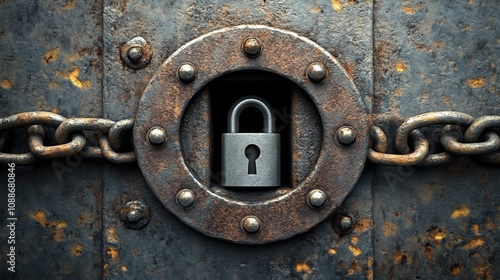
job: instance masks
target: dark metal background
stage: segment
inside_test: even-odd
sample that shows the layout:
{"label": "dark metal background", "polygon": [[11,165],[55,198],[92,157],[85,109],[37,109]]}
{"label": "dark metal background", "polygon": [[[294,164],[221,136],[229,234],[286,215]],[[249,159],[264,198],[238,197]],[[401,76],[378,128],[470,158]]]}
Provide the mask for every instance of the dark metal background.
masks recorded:
{"label": "dark metal background", "polygon": [[[18,258],[16,279],[46,279],[61,278],[84,279],[110,278],[117,279],[253,279],[257,278],[284,279],[381,278],[398,279],[418,278],[499,279],[500,193],[498,189],[498,168],[478,164],[466,159],[444,166],[409,169],[366,166],[359,182],[339,210],[350,214],[355,219],[355,229],[350,235],[340,236],[332,229],[331,218],[306,233],[285,241],[259,246],[238,245],[206,237],[185,225],[164,209],[147,185],[137,165],[116,165],[96,160],[87,160],[77,165],[63,159],[34,166],[17,168]],[[316,42],[334,55],[353,78],[369,109],[374,113],[403,114],[408,116],[435,110],[459,110],[476,116],[499,113],[500,96],[497,65],[500,55],[498,7],[497,0],[439,1],[341,1],[165,1],[161,3],[150,1],[13,1],[5,0],[0,3],[0,109],[3,116],[23,111],[54,110],[66,116],[106,117],[114,120],[133,117],[142,91],[162,62],[179,47],[190,40],[215,29],[242,24],[262,24],[293,31]],[[142,36],[151,44],[153,56],[149,65],[143,70],[130,70],[120,60],[120,46],[135,36]],[[120,206],[136,198],[152,206],[152,222],[141,230],[129,230],[117,219]],[[6,251],[6,187],[0,190],[2,261]],[[71,169],[58,178],[53,168],[55,161]],[[300,121],[300,110],[307,110],[294,96],[292,106],[299,107],[291,118]],[[197,110],[206,112],[208,95],[201,95]],[[6,272],[6,262],[0,264],[0,278],[14,277]],[[6,180],[6,168],[1,168],[0,180]],[[14,135],[21,143],[25,135]],[[199,126],[199,130],[207,134],[207,128]],[[394,132],[395,126],[384,130]]]}

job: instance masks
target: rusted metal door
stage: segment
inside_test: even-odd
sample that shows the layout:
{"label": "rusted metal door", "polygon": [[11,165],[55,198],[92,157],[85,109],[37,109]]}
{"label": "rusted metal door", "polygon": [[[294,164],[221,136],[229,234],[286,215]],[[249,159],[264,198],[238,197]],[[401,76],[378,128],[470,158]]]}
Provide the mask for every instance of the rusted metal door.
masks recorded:
{"label": "rusted metal door", "polygon": [[[0,152],[7,154],[34,152],[44,154],[43,145],[64,144],[58,139],[71,138],[76,148],[80,140],[102,149],[41,160],[25,166],[0,165],[1,279],[333,279],[340,278],[367,279],[499,279],[500,204],[498,152],[499,107],[500,97],[497,65],[500,55],[498,4],[496,0],[431,1],[397,0],[267,1],[48,1],[5,1],[0,2],[0,124],[9,128],[1,130]],[[213,80],[188,101],[179,138],[190,171],[208,185],[220,180],[220,137],[226,129],[225,117],[234,99],[255,94],[269,102],[286,141],[282,141],[282,181],[293,189],[315,170],[328,179],[317,180],[327,189],[336,189],[338,180],[358,179],[347,197],[329,195],[329,201],[338,201],[333,212],[320,222],[296,218],[313,208],[315,201],[288,206],[305,208],[289,217],[286,208],[275,224],[265,224],[276,235],[268,240],[238,239],[222,230],[202,231],[194,219],[179,219],[180,214],[168,207],[191,206],[189,192],[165,201],[154,180],[143,172],[148,158],[140,155],[136,163],[132,141],[123,142],[119,155],[109,153],[120,144],[115,139],[131,139],[133,120],[143,121],[154,106],[146,109],[139,100],[161,84],[179,93],[158,101],[157,111],[185,98],[194,70],[188,67],[168,73],[169,57],[181,57],[203,75],[212,60],[220,61],[234,51],[223,44],[233,37],[224,35],[211,44],[198,44],[205,52],[188,49],[211,36],[205,36],[177,52],[182,45],[213,31],[246,24],[265,26],[280,36],[259,38],[265,43],[262,52],[286,52],[294,55],[265,65],[266,69],[283,68],[275,73],[250,72],[229,74]],[[372,150],[368,151],[368,159],[349,169],[338,163],[328,169],[315,169],[324,145],[317,135],[324,135],[333,120],[321,123],[326,113],[343,115],[330,108],[344,102],[319,96],[338,89],[337,84],[350,86],[366,110]],[[307,42],[307,38],[333,55],[328,77],[341,77],[323,83],[304,69],[303,79],[320,90],[314,94],[284,73],[303,60],[306,68],[319,55],[329,55],[316,50],[302,52],[295,42]],[[444,125],[459,125],[466,129],[465,140],[473,138],[472,123],[489,128],[484,138],[494,147],[481,158],[453,146],[455,137]],[[426,151],[416,163],[407,157],[394,159],[386,156],[380,135],[388,135],[388,153],[409,154],[414,150],[404,136],[419,127],[427,141],[415,139],[415,145]],[[58,133],[60,124],[66,121],[55,114],[69,118],[100,118],[89,122],[79,119],[72,120],[85,134]],[[222,188],[213,190],[214,194],[236,200],[259,200],[263,197],[243,191],[228,193]],[[16,118],[20,125],[10,125],[8,117],[20,112],[51,111],[36,117],[38,122],[25,121],[34,115]],[[36,142],[32,137],[41,133],[38,127],[28,131],[28,124],[44,124],[45,140]],[[303,39],[282,46],[291,32]],[[356,143],[368,142],[368,133],[358,132]],[[250,62],[257,53],[242,46]],[[258,245],[240,244],[207,236],[199,232],[240,243],[267,243]],[[208,228],[221,221],[207,219],[202,226]],[[207,59],[204,64],[191,61],[196,55]],[[150,143],[163,142],[161,130]],[[185,179],[177,173],[170,175],[181,183]],[[426,112],[449,111],[412,118]],[[135,123],[135,133],[140,133],[142,123]],[[101,143],[103,130],[110,139]],[[283,38],[270,45],[268,39]],[[426,167],[419,163],[440,163]],[[360,177],[351,173],[359,168]],[[213,213],[198,218],[216,217]],[[458,151],[434,156],[445,151]],[[163,162],[168,167],[176,162]]]}

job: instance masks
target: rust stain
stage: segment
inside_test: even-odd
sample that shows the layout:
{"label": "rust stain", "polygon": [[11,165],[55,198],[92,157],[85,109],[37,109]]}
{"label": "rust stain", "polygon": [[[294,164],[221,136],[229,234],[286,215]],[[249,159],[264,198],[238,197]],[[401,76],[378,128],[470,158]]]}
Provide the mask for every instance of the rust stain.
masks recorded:
{"label": "rust stain", "polygon": [[[421,96],[421,99],[424,100],[429,100],[430,96],[428,92],[423,92]],[[424,200],[423,201],[424,203]]]}
{"label": "rust stain", "polygon": [[329,247],[328,254],[332,256],[336,254],[337,254],[337,252],[334,248],[330,248]]}
{"label": "rust stain", "polygon": [[0,86],[4,89],[8,90],[12,88],[13,86],[13,84],[10,80],[6,79],[5,79],[0,82]]}
{"label": "rust stain", "polygon": [[359,261],[354,259],[350,266],[348,270],[348,275],[352,275],[358,273],[362,271],[362,268]]}
{"label": "rust stain", "polygon": [[459,275],[462,271],[464,266],[462,265],[464,264],[456,263],[450,268],[450,273],[455,276]]}
{"label": "rust stain", "polygon": [[475,235],[479,235],[480,233],[480,225],[478,224],[474,224],[472,227],[472,229],[475,234]]}
{"label": "rust stain", "polygon": [[451,217],[452,219],[463,218],[467,217],[470,213],[470,209],[467,205],[461,204],[463,205],[460,205],[452,212]]}
{"label": "rust stain", "polygon": [[313,273],[313,271],[309,265],[307,263],[303,262],[298,262],[295,268],[296,272],[301,273],[303,273],[309,275]]}
{"label": "rust stain", "polygon": [[341,11],[342,7],[342,2],[341,4],[340,0],[331,0],[331,4],[334,10],[337,12]]}
{"label": "rust stain", "polygon": [[316,6],[314,6],[309,10],[313,13],[317,13],[315,14],[319,13],[323,13],[323,11],[320,7]]}
{"label": "rust stain", "polygon": [[361,233],[366,231],[370,228],[371,222],[370,218],[366,217],[357,221],[354,226],[354,231],[357,233]]}
{"label": "rust stain", "polygon": [[492,220],[488,219],[486,223],[486,227],[490,230],[494,230],[495,226]]}
{"label": "rust stain", "polygon": [[60,242],[64,241],[65,234],[63,229],[67,227],[67,223],[64,221],[47,221],[45,213],[40,210],[35,212],[30,212],[29,217],[30,215],[30,218],[36,221],[42,226],[51,229],[51,232],[52,236],[56,242]]}
{"label": "rust stain", "polygon": [[403,10],[406,14],[413,15],[416,13],[416,9],[413,7],[408,6],[404,6],[403,9]]}
{"label": "rust stain", "polygon": [[62,72],[56,71],[56,74],[61,77],[70,81],[75,87],[86,90],[90,88],[91,84],[91,82],[87,80],[88,81],[81,81],[78,77],[80,73],[80,68],[76,66],[75,66],[73,70],[69,72]]}
{"label": "rust stain", "polygon": [[390,222],[385,222],[382,227],[383,227],[384,235],[387,237],[397,234],[398,228],[394,223]]}
{"label": "rust stain", "polygon": [[446,230],[442,230],[438,228],[434,227],[431,228],[431,229],[427,231],[427,235],[429,239],[436,241],[440,241],[439,242],[446,238],[447,235]]}
{"label": "rust stain", "polygon": [[111,246],[108,246],[107,249],[107,254],[110,256],[111,260],[116,262],[120,259],[118,251],[115,247]]}
{"label": "rust stain", "polygon": [[473,4],[474,2],[474,0],[467,0],[468,5],[469,4]]}
{"label": "rust stain", "polygon": [[369,256],[367,259],[367,267],[368,265],[367,273],[366,277],[370,280],[373,280],[374,278],[373,265],[373,261],[372,257]]}
{"label": "rust stain", "polygon": [[79,256],[81,255],[83,251],[83,247],[82,244],[76,244],[72,249],[72,254],[75,256]]}
{"label": "rust stain", "polygon": [[67,10],[69,10],[75,8],[77,3],[76,0],[71,0],[70,2],[66,4],[63,8]]}
{"label": "rust stain", "polygon": [[491,263],[487,262],[473,268],[474,271],[477,275],[477,279],[493,280],[493,277],[491,269]]}
{"label": "rust stain", "polygon": [[467,81],[468,85],[472,88],[480,88],[485,86],[486,82],[486,78],[484,77],[480,77],[478,78],[471,78],[467,79]]}
{"label": "rust stain", "polygon": [[396,265],[400,265],[411,264],[412,262],[412,258],[405,252],[398,250],[400,251],[397,251],[392,260]]}
{"label": "rust stain", "polygon": [[127,272],[128,270],[128,269],[124,264],[123,266],[122,264],[121,269],[123,272]]}
{"label": "rust stain", "polygon": [[444,45],[445,44],[441,41],[434,41],[432,44],[435,49],[441,49]]}
{"label": "rust stain", "polygon": [[61,50],[59,46],[57,46],[57,47],[46,52],[44,56],[43,57],[43,61],[44,59],[45,63],[49,64],[57,59],[59,55]]}
{"label": "rust stain", "polygon": [[483,238],[479,237],[477,237],[472,239],[467,243],[462,248],[466,250],[470,250],[475,249],[484,245],[485,242]]}
{"label": "rust stain", "polygon": [[403,94],[403,90],[401,89],[397,89],[396,91],[395,89],[394,95],[397,96],[401,96]]}
{"label": "rust stain", "polygon": [[407,67],[404,61],[399,61],[397,62],[395,67],[397,72],[402,72],[406,71]]}
{"label": "rust stain", "polygon": [[358,243],[359,239],[357,236],[353,236],[355,237],[352,237],[351,242],[351,244],[356,245]]}
{"label": "rust stain", "polygon": [[54,107],[54,108],[51,109],[51,112],[54,113],[58,113],[58,109]]}
{"label": "rust stain", "polygon": [[449,98],[447,97],[443,97],[445,98],[442,98],[443,103],[444,103],[449,106],[450,104],[451,106],[451,102]]}
{"label": "rust stain", "polygon": [[107,241],[110,243],[114,244],[118,244],[120,239],[116,233],[116,228],[112,226],[107,231]]}
{"label": "rust stain", "polygon": [[425,255],[427,260],[430,261],[432,261],[434,258],[434,252],[432,246],[429,244],[425,244],[427,245],[423,246],[424,255]]}
{"label": "rust stain", "polygon": [[356,247],[352,244],[351,243],[348,247],[351,252],[353,255],[353,256],[357,257],[357,256],[361,255],[362,251],[358,248]]}

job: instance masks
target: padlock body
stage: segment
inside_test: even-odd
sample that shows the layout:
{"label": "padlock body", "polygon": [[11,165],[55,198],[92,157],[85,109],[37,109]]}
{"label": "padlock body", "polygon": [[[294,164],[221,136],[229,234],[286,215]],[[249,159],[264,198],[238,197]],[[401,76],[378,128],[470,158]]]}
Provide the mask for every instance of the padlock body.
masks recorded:
{"label": "padlock body", "polygon": [[[229,187],[273,187],[280,186],[281,182],[280,165],[280,135],[277,133],[223,133],[222,138],[222,186]],[[258,147],[261,152],[255,160],[256,174],[249,174],[249,159],[245,154],[245,150],[250,145],[254,145]]]}

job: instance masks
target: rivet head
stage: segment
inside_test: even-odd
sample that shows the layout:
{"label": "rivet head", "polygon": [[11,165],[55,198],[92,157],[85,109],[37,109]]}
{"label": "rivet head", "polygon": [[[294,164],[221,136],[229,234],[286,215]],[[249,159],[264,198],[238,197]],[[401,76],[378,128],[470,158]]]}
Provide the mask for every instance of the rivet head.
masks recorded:
{"label": "rivet head", "polygon": [[334,215],[333,222],[333,226],[335,231],[340,234],[343,235],[350,233],[353,229],[353,221],[351,217],[345,213],[341,213]]}
{"label": "rivet head", "polygon": [[308,205],[313,208],[320,208],[326,204],[327,197],[325,193],[322,190],[316,189],[309,192],[308,197]]}
{"label": "rivet head", "polygon": [[120,219],[128,229],[140,229],[146,226],[149,222],[151,218],[151,212],[150,207],[146,204],[140,201],[130,201],[121,207],[119,214]]}
{"label": "rivet head", "polygon": [[254,37],[249,37],[244,40],[242,45],[242,49],[244,53],[247,57],[254,58],[258,56],[262,53],[262,44],[260,40]]}
{"label": "rivet head", "polygon": [[185,208],[188,208],[194,205],[195,201],[195,196],[194,192],[188,189],[183,189],[178,192],[176,196],[176,201],[178,204],[179,205]]}
{"label": "rivet head", "polygon": [[252,234],[259,232],[261,228],[261,223],[259,219],[257,217],[253,216],[246,216],[242,221],[241,223],[243,228],[245,232]]}
{"label": "rivet head", "polygon": [[327,74],[327,72],[326,68],[323,63],[317,62],[312,62],[307,69],[307,74],[309,79],[313,82],[318,83],[324,80]]}
{"label": "rivet head", "polygon": [[135,46],[133,47],[132,47],[128,50],[127,55],[130,60],[130,61],[135,62],[142,58],[143,53],[142,48],[139,46]]}
{"label": "rivet head", "polygon": [[163,128],[159,127],[156,126],[156,127],[151,128],[149,132],[148,133],[148,138],[150,143],[155,146],[159,146],[163,144],[166,140],[166,132]]}
{"label": "rivet head", "polygon": [[337,132],[337,139],[342,145],[347,146],[353,144],[356,140],[356,133],[354,129],[350,127],[346,126],[342,126],[344,127],[339,128]]}
{"label": "rivet head", "polygon": [[188,62],[181,64],[178,68],[177,72],[179,79],[183,81],[184,82],[189,82],[193,81],[196,77],[197,71],[196,73],[196,69],[194,65]]}

